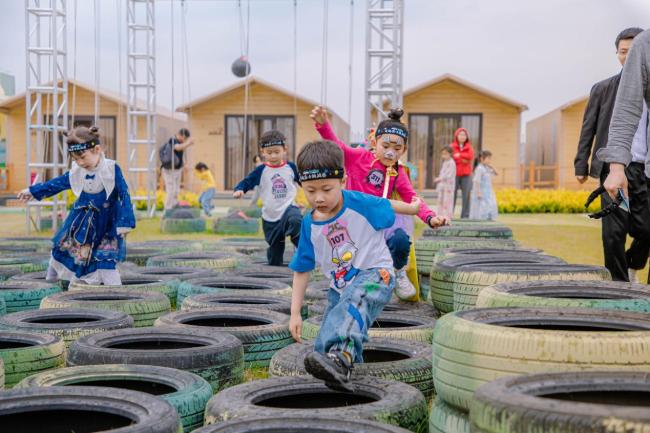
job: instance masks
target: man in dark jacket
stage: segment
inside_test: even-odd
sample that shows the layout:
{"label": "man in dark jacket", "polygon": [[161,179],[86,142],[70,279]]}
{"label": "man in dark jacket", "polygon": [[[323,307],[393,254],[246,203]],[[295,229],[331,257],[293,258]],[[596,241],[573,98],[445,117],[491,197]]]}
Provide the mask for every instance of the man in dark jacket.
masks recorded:
{"label": "man in dark jacket", "polygon": [[[630,204],[634,214],[631,218],[626,210],[618,209],[602,220],[602,236],[605,260],[605,265],[611,273],[614,280],[623,281],[636,280],[635,271],[644,267],[648,259],[650,228],[647,223],[650,218],[650,206],[648,202],[647,182],[643,164],[631,164],[625,171],[630,183],[636,186],[633,190],[637,192],[634,197],[630,197]],[[602,148],[606,147],[610,122],[621,77],[620,73],[594,85],[591,92],[584,116],[577,154],[574,163],[577,180],[582,184],[590,177],[599,178],[602,184],[609,173],[609,166],[601,161],[595,153]],[[624,65],[633,39],[644,30],[638,28],[630,28],[620,32],[615,41],[619,62]],[[626,238],[628,233],[635,239],[629,250],[625,251]],[[610,198],[604,193],[601,203],[603,207],[610,203]],[[591,169],[588,163],[591,154]]]}

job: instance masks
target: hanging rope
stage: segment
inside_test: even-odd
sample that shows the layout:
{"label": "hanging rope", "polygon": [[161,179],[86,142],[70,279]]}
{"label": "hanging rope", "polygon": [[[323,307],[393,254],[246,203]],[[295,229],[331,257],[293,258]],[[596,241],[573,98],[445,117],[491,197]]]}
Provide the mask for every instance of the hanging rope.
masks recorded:
{"label": "hanging rope", "polygon": [[[349,54],[348,77],[349,82],[348,93],[348,112],[347,121],[348,125],[351,125],[352,101],[353,77],[353,56],[354,34],[354,0],[350,0],[350,9],[349,32]],[[351,141],[351,135],[350,138]]]}
{"label": "hanging rope", "polygon": [[[247,170],[249,137],[248,118],[249,91],[250,75],[247,75],[245,79],[244,94],[244,143],[242,163],[243,168],[242,173],[245,174]],[[247,6],[246,29],[241,28],[241,33],[244,38],[245,35],[245,49],[244,54],[247,60],[249,60],[250,36],[250,0],[247,0]],[[241,7],[241,0],[239,2],[240,22],[243,22]]]}
{"label": "hanging rope", "polygon": [[95,30],[94,39],[95,47],[94,51],[95,61],[95,78],[94,101],[94,124],[98,126],[99,120],[99,96],[100,74],[100,58],[99,54],[100,46],[100,25],[101,21],[100,16],[100,0],[94,0],[94,21]]}
{"label": "hanging rope", "polygon": [[323,25],[322,56],[321,86],[321,95],[320,99],[321,105],[326,106],[327,104],[327,62],[328,40],[328,10],[329,0],[323,0]]}

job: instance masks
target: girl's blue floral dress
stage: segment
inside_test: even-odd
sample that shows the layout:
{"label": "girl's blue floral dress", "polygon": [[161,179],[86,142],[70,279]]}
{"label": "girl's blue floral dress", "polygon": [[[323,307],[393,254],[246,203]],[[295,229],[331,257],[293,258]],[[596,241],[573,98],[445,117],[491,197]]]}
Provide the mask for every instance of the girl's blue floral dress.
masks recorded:
{"label": "girl's blue floral dress", "polygon": [[[495,220],[498,215],[498,208],[492,180],[495,174],[492,168],[481,163],[475,169],[473,177],[473,186],[471,196],[470,215],[470,219],[485,220]],[[482,198],[477,198],[479,190]]]}
{"label": "girl's blue floral dress", "polygon": [[66,190],[71,189],[77,198],[64,223],[53,238],[53,247],[47,275],[48,280],[57,279],[73,281],[82,281],[89,284],[121,284],[119,273],[116,267],[117,263],[125,259],[126,251],[125,241],[122,235],[135,228],[135,218],[127,185],[120,169],[115,161],[102,157],[96,169],[86,170],[73,162],[71,170],[60,176],[44,183],[31,186],[29,190],[35,199],[40,200]]}

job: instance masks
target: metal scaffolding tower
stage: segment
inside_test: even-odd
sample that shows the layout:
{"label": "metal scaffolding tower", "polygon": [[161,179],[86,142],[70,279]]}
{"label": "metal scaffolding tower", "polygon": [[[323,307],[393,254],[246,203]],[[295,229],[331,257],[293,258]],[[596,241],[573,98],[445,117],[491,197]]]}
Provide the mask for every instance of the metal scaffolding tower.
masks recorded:
{"label": "metal scaffolding tower", "polygon": [[[26,52],[26,175],[27,185],[51,179],[64,173],[67,169],[67,156],[62,133],[68,129],[68,113],[67,34],[66,0],[25,0],[26,36],[25,40]],[[63,217],[66,210],[66,200],[56,195],[49,201],[31,201],[27,203],[26,214],[27,233],[33,228],[41,229],[41,212],[44,207],[51,207],[52,229],[57,229],[59,215]],[[35,218],[31,213],[35,210]]]}
{"label": "metal scaffolding tower", "polygon": [[155,62],[155,17],[154,0],[128,0],[127,9],[127,122],[128,181],[133,200],[146,200],[148,213],[151,217],[155,211],[155,195],[157,187],[156,166],[156,85]]}
{"label": "metal scaffolding tower", "polygon": [[402,48],[403,34],[404,0],[367,0],[366,9],[366,36],[365,93],[366,103],[365,126],[371,129],[373,122],[372,112],[376,110],[378,121],[386,117],[384,109],[402,105],[403,89],[403,52]]}

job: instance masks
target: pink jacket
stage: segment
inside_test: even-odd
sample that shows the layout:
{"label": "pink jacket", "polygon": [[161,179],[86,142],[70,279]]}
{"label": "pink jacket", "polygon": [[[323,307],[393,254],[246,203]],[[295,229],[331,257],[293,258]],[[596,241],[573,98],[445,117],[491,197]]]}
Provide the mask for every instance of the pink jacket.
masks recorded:
{"label": "pink jacket", "polygon": [[[344,163],[347,176],[346,188],[376,196],[382,197],[386,167],[367,149],[349,147],[336,136],[329,123],[324,124],[315,124],[316,129],[323,139],[333,141],[340,147],[344,154]],[[411,203],[416,194],[412,186],[408,175],[402,166],[398,166],[398,177],[390,177],[389,191],[396,191],[404,202]],[[423,202],[417,216],[426,224],[428,218],[437,215]]]}

